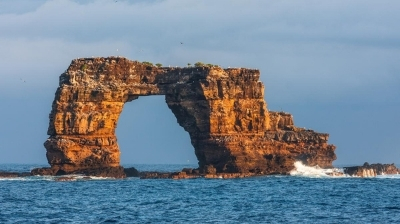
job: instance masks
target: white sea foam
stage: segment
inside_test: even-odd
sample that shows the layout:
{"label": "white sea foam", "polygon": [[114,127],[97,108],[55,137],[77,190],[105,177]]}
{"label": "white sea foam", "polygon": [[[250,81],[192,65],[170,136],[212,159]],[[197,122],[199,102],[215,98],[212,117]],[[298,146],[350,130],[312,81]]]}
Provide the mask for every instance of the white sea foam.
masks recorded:
{"label": "white sea foam", "polygon": [[337,168],[327,169],[323,169],[318,166],[314,166],[312,167],[304,165],[302,162],[298,161],[297,160],[294,164],[295,168],[291,171],[290,170],[290,175],[295,176],[300,176],[314,178],[320,178],[322,177],[327,178],[348,177],[348,175],[344,175],[342,169]]}
{"label": "white sea foam", "polygon": [[[327,178],[350,177],[361,178],[357,176],[352,176],[345,174],[344,173],[343,169],[337,168],[327,169],[323,169],[318,166],[314,166],[312,167],[304,165],[302,162],[298,161],[297,160],[294,164],[295,168],[290,172],[290,175],[294,176],[298,176],[314,178]],[[376,178],[386,179],[400,179],[400,174],[386,174],[382,175],[377,175]],[[376,177],[367,177],[370,178],[374,178]]]}
{"label": "white sea foam", "polygon": [[2,177],[1,176],[0,181],[36,181],[41,180],[50,181],[54,180],[54,177],[50,176],[28,176],[24,177]]}
{"label": "white sea foam", "polygon": [[5,177],[3,178],[4,177],[0,178],[0,181],[15,181],[13,180],[20,181],[24,179],[21,177]]}
{"label": "white sea foam", "polygon": [[79,181],[96,180],[113,180],[116,178],[109,177],[105,177],[89,176],[79,175],[71,174],[73,175],[69,175],[57,176],[53,177],[53,180],[56,181]]}
{"label": "white sea foam", "polygon": [[105,177],[89,176],[81,176],[76,179],[83,180],[114,180],[117,178],[111,177]]}
{"label": "white sea foam", "polygon": [[383,175],[377,175],[376,178],[389,179],[400,179],[400,174],[387,174]]}
{"label": "white sea foam", "polygon": [[80,175],[73,175],[53,176],[44,176],[36,175],[36,176],[16,177],[5,177],[0,178],[0,181],[78,181],[97,180],[115,180],[115,178],[107,177],[86,176]]}

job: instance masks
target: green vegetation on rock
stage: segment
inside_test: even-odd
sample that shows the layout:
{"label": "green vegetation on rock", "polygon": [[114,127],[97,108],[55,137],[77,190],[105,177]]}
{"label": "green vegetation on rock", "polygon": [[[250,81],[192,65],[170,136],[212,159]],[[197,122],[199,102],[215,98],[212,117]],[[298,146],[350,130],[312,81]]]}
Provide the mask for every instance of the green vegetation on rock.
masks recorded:
{"label": "green vegetation on rock", "polygon": [[142,63],[148,66],[154,66],[153,63],[145,61],[142,62]]}
{"label": "green vegetation on rock", "polygon": [[80,68],[81,71],[85,71],[87,69],[87,65],[85,64],[83,64]]}

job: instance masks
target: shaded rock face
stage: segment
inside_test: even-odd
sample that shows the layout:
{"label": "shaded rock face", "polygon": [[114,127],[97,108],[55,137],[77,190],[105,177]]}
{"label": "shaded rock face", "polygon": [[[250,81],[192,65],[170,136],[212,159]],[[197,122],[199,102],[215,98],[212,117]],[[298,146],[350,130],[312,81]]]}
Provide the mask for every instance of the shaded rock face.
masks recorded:
{"label": "shaded rock face", "polygon": [[157,95],[165,95],[166,103],[176,117],[178,124],[188,132],[199,163],[199,171],[205,173],[256,173],[260,174],[287,173],[292,169],[295,161],[300,160],[307,165],[325,167],[331,167],[336,157],[334,152],[335,146],[327,144],[328,135],[300,128],[294,126],[292,115],[282,112],[269,112],[264,97],[264,86],[259,80],[259,70],[238,68],[224,69],[217,67],[159,68],[117,57],[89,58],[73,60],[69,67],[61,76],[52,106],[48,131],[50,136],[44,144],[48,161],[53,173],[74,173],[80,170],[99,169],[120,166],[120,153],[115,132],[119,116],[125,103],[135,100],[140,96]]}

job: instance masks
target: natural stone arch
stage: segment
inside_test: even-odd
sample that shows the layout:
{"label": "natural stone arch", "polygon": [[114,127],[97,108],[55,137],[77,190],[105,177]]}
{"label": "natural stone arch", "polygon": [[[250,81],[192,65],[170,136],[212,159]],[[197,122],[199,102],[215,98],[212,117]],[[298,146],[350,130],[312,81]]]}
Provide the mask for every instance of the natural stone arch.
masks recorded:
{"label": "natural stone arch", "polygon": [[47,151],[47,159],[53,170],[61,174],[88,170],[120,167],[120,154],[115,132],[119,116],[125,103],[136,99],[140,96],[155,95],[165,95],[166,103],[176,117],[179,124],[188,132],[198,160],[200,172],[211,173],[215,172],[242,173],[285,173],[292,169],[295,160],[299,159],[310,165],[331,166],[335,157],[333,145],[327,145],[328,135],[294,127],[291,114],[268,112],[264,97],[264,86],[259,80],[259,70],[238,68],[224,69],[218,67],[160,68],[118,57],[108,58],[94,58],[74,59],[66,71],[60,77],[60,81],[52,107],[48,132],[50,136],[44,144]]}

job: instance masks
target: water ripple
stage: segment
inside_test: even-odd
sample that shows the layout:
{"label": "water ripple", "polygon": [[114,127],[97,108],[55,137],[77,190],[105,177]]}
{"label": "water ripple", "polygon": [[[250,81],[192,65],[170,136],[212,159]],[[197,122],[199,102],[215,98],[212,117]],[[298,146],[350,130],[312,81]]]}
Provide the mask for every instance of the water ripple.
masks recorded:
{"label": "water ripple", "polygon": [[36,177],[0,180],[0,223],[171,223],[326,223],[400,223],[400,178],[307,178],[299,176],[272,176],[264,177],[237,179],[204,179],[178,180],[141,180],[137,178],[129,178],[124,180],[104,179],[69,182],[57,182],[50,178]]}

